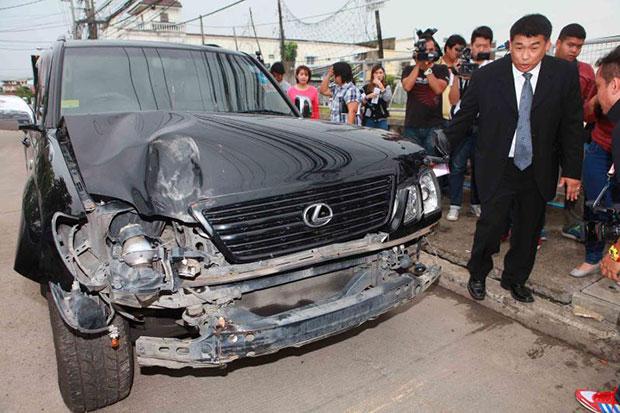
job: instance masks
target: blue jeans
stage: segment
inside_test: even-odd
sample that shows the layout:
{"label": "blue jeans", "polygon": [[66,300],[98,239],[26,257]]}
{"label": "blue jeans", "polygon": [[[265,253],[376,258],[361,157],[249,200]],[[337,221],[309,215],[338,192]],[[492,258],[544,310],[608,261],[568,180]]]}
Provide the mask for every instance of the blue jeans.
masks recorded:
{"label": "blue jeans", "polygon": [[426,153],[431,156],[436,155],[436,151],[432,140],[432,136],[431,131],[442,128],[438,126],[437,127],[425,128],[405,127],[403,135],[408,138],[425,149]]}
{"label": "blue jeans", "polygon": [[[607,182],[607,173],[612,164],[612,155],[595,142],[593,142],[585,146],[583,166],[583,185],[585,198],[586,202],[595,200]],[[602,259],[605,243],[600,241],[592,241],[586,240],[585,245],[585,261],[590,264],[597,264]],[[587,205],[584,209],[584,221],[600,220],[604,220],[605,216],[598,213],[594,213]],[[612,207],[612,191],[610,190],[605,194],[600,206],[605,207]]]}
{"label": "blue jeans", "polygon": [[381,119],[377,120],[365,118],[363,124],[365,125],[362,125],[371,128],[377,128],[381,129],[386,130],[389,128],[387,119]]}
{"label": "blue jeans", "polygon": [[474,133],[464,140],[459,147],[451,153],[450,158],[449,190],[450,196],[450,204],[456,206],[461,206],[463,195],[463,186],[465,178],[465,174],[467,169],[467,161],[471,159],[472,170],[471,179],[470,205],[480,205],[475,178],[474,152],[475,148],[476,134]]}

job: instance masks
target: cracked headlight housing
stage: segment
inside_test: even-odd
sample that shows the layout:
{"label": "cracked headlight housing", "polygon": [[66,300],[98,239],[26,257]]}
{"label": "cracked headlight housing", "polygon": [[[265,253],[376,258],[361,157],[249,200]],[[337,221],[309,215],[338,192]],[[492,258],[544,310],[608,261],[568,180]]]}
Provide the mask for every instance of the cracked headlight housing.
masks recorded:
{"label": "cracked headlight housing", "polygon": [[441,195],[438,182],[434,173],[429,169],[428,169],[421,172],[419,180],[420,184],[421,199],[423,208],[423,213],[425,216],[440,210],[441,206]]}

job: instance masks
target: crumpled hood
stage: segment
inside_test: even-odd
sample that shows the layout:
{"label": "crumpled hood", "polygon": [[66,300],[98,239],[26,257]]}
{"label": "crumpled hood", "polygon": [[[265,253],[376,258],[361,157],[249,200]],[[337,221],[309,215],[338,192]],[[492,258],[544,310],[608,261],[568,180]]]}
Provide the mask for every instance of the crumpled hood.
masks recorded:
{"label": "crumpled hood", "polygon": [[372,176],[392,174],[399,180],[415,173],[414,161],[422,156],[421,148],[394,133],[282,116],[151,111],[146,112],[94,115],[73,115],[65,117],[67,130],[82,177],[90,194],[120,199],[133,204],[141,214],[149,216],[164,216],[187,222],[195,222],[189,211],[189,205],[203,200],[209,205],[222,205],[293,192],[327,184],[348,182]]}

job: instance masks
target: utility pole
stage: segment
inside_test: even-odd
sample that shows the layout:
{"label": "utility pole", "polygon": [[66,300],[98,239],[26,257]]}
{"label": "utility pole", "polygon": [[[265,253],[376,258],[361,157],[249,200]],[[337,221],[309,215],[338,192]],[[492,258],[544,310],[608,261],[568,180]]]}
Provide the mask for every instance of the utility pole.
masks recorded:
{"label": "utility pole", "polygon": [[203,17],[204,16],[200,15],[200,21],[201,39],[202,45],[205,45],[204,29],[203,24]]}
{"label": "utility pole", "polygon": [[383,60],[384,56],[383,42],[381,29],[380,16],[379,10],[375,10],[376,29],[377,31],[378,50],[379,58]]}
{"label": "utility pole", "polygon": [[257,45],[259,54],[262,55],[262,53],[258,39],[257,35],[253,18],[252,10],[250,7],[249,10],[251,23],[253,30],[254,35]]}
{"label": "utility pole", "polygon": [[94,0],[85,0],[85,2],[88,24],[88,39],[97,39],[97,24],[95,20],[95,5]]}
{"label": "utility pole", "polygon": [[280,38],[280,53],[281,61],[285,62],[285,36],[284,34],[283,23],[281,5],[281,1],[277,0],[277,4],[279,20]]}
{"label": "utility pole", "polygon": [[80,39],[81,37],[80,29],[80,25],[76,19],[74,1],[72,0],[61,0],[62,2],[69,2],[72,21],[72,38],[75,39]]}
{"label": "utility pole", "polygon": [[239,51],[237,36],[235,26],[233,26],[233,33],[235,44],[236,51]]}

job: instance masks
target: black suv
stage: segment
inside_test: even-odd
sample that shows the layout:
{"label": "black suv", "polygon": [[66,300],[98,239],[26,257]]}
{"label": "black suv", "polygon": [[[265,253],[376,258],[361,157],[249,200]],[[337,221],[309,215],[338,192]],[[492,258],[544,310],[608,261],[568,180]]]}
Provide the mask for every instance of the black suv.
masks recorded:
{"label": "black suv", "polygon": [[74,411],[97,409],[126,397],[131,389],[135,351],[140,366],[187,367],[220,367],[236,359],[272,353],[286,347],[299,346],[352,328],[416,297],[438,278],[441,269],[418,262],[421,245],[440,217],[440,191],[423,149],[397,135],[380,130],[302,119],[262,65],[251,56],[219,48],[157,43],[60,40],[34,63],[36,91],[36,124],[22,125],[29,177],[24,190],[21,228],[15,262],[15,271],[39,283],[48,300],[57,358],[59,385],[65,403]]}

